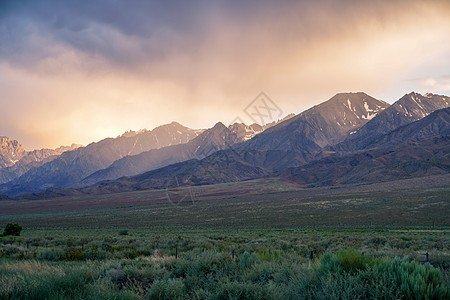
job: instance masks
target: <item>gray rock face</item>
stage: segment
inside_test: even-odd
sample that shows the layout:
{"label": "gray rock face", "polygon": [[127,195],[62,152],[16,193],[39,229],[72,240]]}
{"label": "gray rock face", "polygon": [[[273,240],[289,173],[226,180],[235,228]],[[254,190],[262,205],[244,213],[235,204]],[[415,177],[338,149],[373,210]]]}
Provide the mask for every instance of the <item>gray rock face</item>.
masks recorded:
{"label": "gray rock face", "polygon": [[426,117],[419,120],[400,127],[384,135],[373,140],[373,142],[367,145],[366,148],[386,147],[406,143],[420,142],[420,141],[429,139],[435,137],[441,137],[450,136],[450,108],[443,108],[445,109],[436,110]]}

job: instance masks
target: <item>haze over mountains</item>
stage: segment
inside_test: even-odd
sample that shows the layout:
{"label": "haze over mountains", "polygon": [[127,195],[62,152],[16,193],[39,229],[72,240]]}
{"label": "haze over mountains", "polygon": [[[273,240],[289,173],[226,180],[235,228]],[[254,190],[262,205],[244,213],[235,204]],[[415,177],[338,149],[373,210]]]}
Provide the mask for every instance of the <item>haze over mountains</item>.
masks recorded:
{"label": "haze over mountains", "polygon": [[71,151],[65,152],[58,157],[40,166],[33,168],[15,180],[8,184],[9,187],[15,187],[11,190],[30,192],[43,191],[53,186],[66,187],[78,182],[94,172],[107,167],[115,161],[127,155],[134,155],[151,149],[155,149],[188,142],[202,132],[188,128],[174,122],[172,123],[158,127],[151,131],[143,131],[136,134],[126,134],[116,138],[108,138],[96,143],[92,143],[87,146]]}
{"label": "haze over mountains", "polygon": [[[0,187],[0,194],[11,195],[46,192],[33,197],[55,196],[67,194],[106,193],[165,187],[175,176],[181,185],[198,185],[245,180],[264,177],[277,177],[307,186],[365,183],[448,173],[450,169],[450,127],[450,98],[446,96],[411,93],[404,96],[392,105],[363,93],[340,93],[330,99],[295,116],[290,115],[285,119],[267,126],[234,124],[227,127],[220,123],[207,130],[193,130],[176,123],[161,126],[151,131],[129,132],[114,139],[108,139],[60,154],[40,153],[34,164],[26,162],[32,154],[26,154],[19,143],[2,139],[0,179],[3,183]],[[11,167],[20,170],[8,178]]]}
{"label": "haze over mountains", "polygon": [[[255,124],[249,126],[236,123],[226,127],[221,123],[216,124],[213,128],[206,130],[200,130],[190,129],[175,122],[158,127],[151,131],[145,130],[137,132],[130,131],[114,139],[109,138],[63,154],[47,162],[30,169],[21,176],[10,181],[6,176],[0,189],[0,193],[5,193],[11,195],[25,193],[41,192],[53,187],[59,187],[84,186],[98,182],[102,180],[134,175],[174,163],[194,158],[202,158],[218,150],[224,149],[240,142],[246,141],[267,128],[274,126],[276,122],[262,126]],[[282,120],[292,117],[291,114]]]}
{"label": "haze over mountains", "polygon": [[249,140],[258,134],[280,122],[290,119],[293,115],[291,114],[279,121],[262,126],[258,124],[247,125],[240,123],[234,123],[227,127],[223,124],[219,122],[213,127],[204,131],[198,136],[187,143],[148,151],[132,156],[127,156],[116,161],[107,168],[98,171],[81,181],[77,186],[87,186],[105,180],[118,178],[124,176],[132,176],[172,164],[192,159],[201,159],[218,151],[232,147],[239,143]]}

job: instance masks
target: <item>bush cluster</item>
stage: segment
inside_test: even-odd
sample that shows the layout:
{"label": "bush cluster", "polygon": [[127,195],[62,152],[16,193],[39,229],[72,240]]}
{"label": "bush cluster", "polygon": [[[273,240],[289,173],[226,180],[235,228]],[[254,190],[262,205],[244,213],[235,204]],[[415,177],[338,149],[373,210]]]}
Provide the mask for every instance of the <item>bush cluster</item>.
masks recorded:
{"label": "bush cluster", "polygon": [[[176,230],[134,231],[125,235],[114,229],[101,234],[100,230],[94,234],[82,230],[73,232],[40,231],[20,237],[8,236],[0,238],[0,299],[212,299],[448,299],[449,273],[448,239],[444,233],[413,233],[306,231],[295,233],[287,231],[252,231],[229,233],[216,230],[208,230],[204,232],[182,233]],[[430,249],[430,261],[433,266],[425,265],[425,249]],[[403,247],[405,242],[411,243],[411,247]],[[314,257],[310,261],[311,250]]]}
{"label": "bush cluster", "polygon": [[[124,259],[53,264],[45,264],[34,262],[17,263],[13,269],[7,263],[0,267],[0,299],[90,298],[101,299],[113,298],[120,299],[302,299],[447,299],[450,295],[440,271],[432,266],[418,264],[407,259],[394,258],[393,260],[365,257],[355,250],[350,249],[333,253],[328,251],[318,259],[312,262],[301,263],[287,256],[282,256],[277,259],[261,260],[256,253],[244,252],[234,259],[227,253],[212,251],[197,253],[189,253],[181,259],[170,258],[158,260],[139,259],[135,260]],[[79,258],[78,252],[70,251],[54,255],[72,255]],[[49,258],[54,254],[48,254],[44,257]]]}

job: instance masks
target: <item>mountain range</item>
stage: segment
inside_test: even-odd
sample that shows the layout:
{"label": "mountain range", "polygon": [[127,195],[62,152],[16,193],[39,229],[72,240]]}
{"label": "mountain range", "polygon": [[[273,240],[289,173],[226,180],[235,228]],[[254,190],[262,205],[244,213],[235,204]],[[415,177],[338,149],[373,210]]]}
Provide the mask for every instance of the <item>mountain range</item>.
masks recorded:
{"label": "mountain range", "polygon": [[[223,123],[219,122],[213,127],[204,131],[198,136],[187,143],[143,152],[137,155],[124,157],[116,161],[107,168],[97,171],[80,182],[75,186],[88,186],[104,180],[114,179],[125,176],[133,176],[148,171],[160,168],[168,165],[193,159],[201,159],[217,151],[229,148],[251,139],[258,134],[278,123],[276,122],[263,126],[258,124],[246,125],[242,123],[234,123],[227,127]],[[292,117],[294,115],[289,115],[278,122],[282,122]]]}
{"label": "mountain range", "polygon": [[425,117],[431,113],[437,110],[449,107],[450,103],[450,97],[430,94],[421,95],[413,92],[405,95],[385,110],[377,115],[374,119],[365,126],[354,132],[344,141],[333,148],[338,151],[354,151],[360,149],[365,149],[375,146],[378,138],[391,131],[403,125],[405,125]]}
{"label": "mountain range", "polygon": [[[431,94],[421,95],[413,92],[402,97],[392,105],[363,93],[340,93],[326,101],[297,115],[290,115],[279,121],[263,126],[256,124],[248,125],[236,123],[226,126],[220,122],[211,128],[204,130],[189,129],[175,122],[158,127],[151,131],[128,132],[114,139],[107,139],[58,154],[41,153],[39,162],[19,163],[26,157],[31,157],[18,142],[5,138],[1,138],[0,167],[0,194],[33,198],[51,197],[70,194],[89,194],[110,193],[166,187],[176,178],[177,185],[202,185],[246,180],[264,177],[275,177],[307,186],[354,184],[375,182],[448,173],[450,169],[449,97]],[[13,176],[2,175],[12,168],[20,170]],[[30,193],[38,193],[33,195],[23,196]]]}
{"label": "mountain range", "polygon": [[372,148],[345,155],[333,155],[310,163],[300,167],[288,168],[282,172],[281,177],[285,178],[298,183],[313,186],[364,183],[369,183],[416,177],[446,174],[450,173],[450,107],[436,111],[422,119],[400,127],[376,139]]}
{"label": "mountain range", "polygon": [[128,155],[134,155],[152,149],[156,149],[173,145],[185,143],[192,139],[201,133],[201,130],[193,130],[175,122],[158,127],[151,131],[143,131],[136,133],[127,133],[116,138],[108,138],[96,143],[91,143],[85,147],[81,147],[72,151],[66,151],[54,159],[46,163],[39,166],[30,168],[29,170],[18,178],[9,182],[0,189],[4,190],[7,189],[11,191],[24,192],[39,192],[55,186],[60,187],[67,187],[78,182],[94,172],[107,167],[115,161]]}
{"label": "mountain range", "polygon": [[32,168],[40,166],[56,158],[64,152],[74,150],[82,146],[83,145],[73,144],[70,146],[64,146],[54,149],[42,149],[30,151],[25,151],[22,145],[18,141],[5,137],[0,137],[0,183],[3,183],[11,181],[19,177]]}

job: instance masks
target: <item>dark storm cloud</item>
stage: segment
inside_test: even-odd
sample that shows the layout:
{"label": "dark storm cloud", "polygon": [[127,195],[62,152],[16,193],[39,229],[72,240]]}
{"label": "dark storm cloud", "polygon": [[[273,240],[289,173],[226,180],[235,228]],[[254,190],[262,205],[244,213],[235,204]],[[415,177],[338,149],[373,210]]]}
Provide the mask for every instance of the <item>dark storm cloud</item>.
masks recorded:
{"label": "dark storm cloud", "polygon": [[[161,1],[115,0],[75,1],[37,0],[9,1],[1,1],[0,30],[0,55],[10,63],[28,66],[33,63],[55,55],[54,43],[70,47],[89,56],[106,59],[110,62],[125,65],[142,63],[142,60],[149,61],[157,60],[176,52],[198,52],[199,48],[207,46],[215,38],[214,26],[225,26],[236,27],[246,39],[251,40],[253,36],[245,36],[246,31],[260,28],[270,34],[296,33],[298,39],[314,33],[320,26],[308,24],[306,15],[312,7],[319,8],[323,4],[329,7],[335,5],[326,1],[317,2],[301,1],[214,1]],[[121,36],[130,39],[133,43],[127,46]],[[294,18],[299,24],[289,23]],[[238,39],[237,43],[247,43]],[[241,47],[237,44],[228,47]]]}
{"label": "dark storm cloud", "polygon": [[[276,43],[287,39],[309,41],[321,35],[325,37],[329,34],[347,30],[347,26],[353,26],[356,18],[369,18],[376,21],[405,8],[402,4],[407,2],[413,7],[417,1],[356,1],[352,0],[330,1],[269,1],[265,0],[239,1],[149,1],[127,0],[64,1],[50,0],[7,0],[0,3],[0,56],[9,63],[27,66],[56,55],[58,51],[65,51],[52,46],[67,47],[84,54],[89,58],[103,59],[110,63],[133,68],[145,62],[151,62],[169,57],[175,53],[184,52],[188,55],[195,55],[217,39],[217,26],[234,28],[243,37],[233,41],[236,45],[229,45],[230,49],[244,47],[254,38],[251,34],[259,28]],[[255,47],[261,46],[259,42],[255,42]]]}
{"label": "dark storm cloud", "polygon": [[[59,43],[69,46],[80,52],[105,58],[111,61],[124,64],[139,60],[144,53],[150,60],[153,55],[157,58],[170,49],[173,37],[167,40],[164,35],[171,33],[177,37],[188,37],[195,40],[195,30],[200,28],[202,9],[195,5],[190,1],[112,1],[101,0],[95,1],[66,1],[48,1],[5,1],[1,3],[0,32],[0,53],[4,59],[10,62],[27,65],[54,54],[50,43]],[[114,35],[120,35],[136,40],[134,48],[124,52],[122,42]],[[38,36],[45,40],[37,40]]]}

